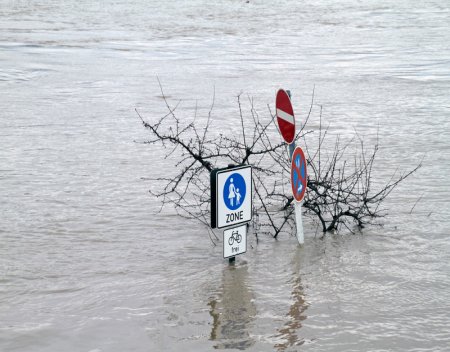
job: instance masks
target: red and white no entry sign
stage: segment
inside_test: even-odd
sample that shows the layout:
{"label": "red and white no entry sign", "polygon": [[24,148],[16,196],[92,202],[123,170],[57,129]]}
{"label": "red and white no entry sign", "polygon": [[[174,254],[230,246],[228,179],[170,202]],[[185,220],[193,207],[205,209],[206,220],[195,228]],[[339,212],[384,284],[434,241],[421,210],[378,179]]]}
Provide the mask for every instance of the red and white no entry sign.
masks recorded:
{"label": "red and white no entry sign", "polygon": [[294,141],[295,133],[295,121],[294,114],[292,106],[290,99],[288,95],[284,90],[280,89],[277,93],[276,98],[276,113],[278,125],[282,136],[286,143],[290,144]]}

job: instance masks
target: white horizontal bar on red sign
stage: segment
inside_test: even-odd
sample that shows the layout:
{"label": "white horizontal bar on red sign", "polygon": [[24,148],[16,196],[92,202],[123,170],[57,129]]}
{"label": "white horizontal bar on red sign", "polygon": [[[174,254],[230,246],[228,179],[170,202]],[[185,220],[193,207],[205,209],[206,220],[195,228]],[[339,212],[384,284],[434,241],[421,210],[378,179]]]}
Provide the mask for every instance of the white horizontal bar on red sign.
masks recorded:
{"label": "white horizontal bar on red sign", "polygon": [[282,110],[277,108],[277,116],[282,119],[292,124],[294,124],[294,116],[289,114]]}

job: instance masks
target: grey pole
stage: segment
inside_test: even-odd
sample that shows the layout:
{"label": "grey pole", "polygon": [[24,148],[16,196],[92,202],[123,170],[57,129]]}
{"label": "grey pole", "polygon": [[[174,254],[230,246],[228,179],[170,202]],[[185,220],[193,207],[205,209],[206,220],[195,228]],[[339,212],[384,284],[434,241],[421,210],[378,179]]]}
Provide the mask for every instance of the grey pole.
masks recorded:
{"label": "grey pole", "polygon": [[[304,236],[302,220],[301,207],[303,202],[299,203],[297,203],[294,198],[294,208],[296,224],[297,236],[298,241],[300,245],[303,245],[304,241]],[[292,143],[288,145],[289,158],[292,162],[292,156],[296,147],[295,140]],[[289,98],[291,98],[291,94],[290,90],[286,90],[287,94],[288,94]]]}
{"label": "grey pole", "polygon": [[[229,258],[229,262],[230,266],[232,263],[233,265],[236,259],[236,257],[234,256],[230,257]],[[228,164],[228,168],[232,168],[236,166],[233,164]]]}

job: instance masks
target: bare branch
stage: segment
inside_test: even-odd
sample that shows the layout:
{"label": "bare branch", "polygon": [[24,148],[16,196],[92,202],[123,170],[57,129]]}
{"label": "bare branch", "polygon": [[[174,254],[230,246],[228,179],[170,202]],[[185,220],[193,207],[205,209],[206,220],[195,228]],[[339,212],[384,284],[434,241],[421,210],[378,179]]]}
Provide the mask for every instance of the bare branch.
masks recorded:
{"label": "bare branch", "polygon": [[[199,133],[197,119],[200,110],[196,104],[192,122],[178,119],[175,113],[180,101],[173,109],[169,103],[158,78],[161,94],[169,113],[149,123],[135,110],[143,125],[150,133],[151,138],[144,143],[153,144],[158,143],[167,149],[165,158],[175,157],[176,170],[174,175],[164,178],[158,178],[158,183],[163,184],[158,191],[150,193],[160,200],[162,207],[172,205],[180,216],[198,221],[209,228],[210,215],[210,172],[215,168],[224,167],[231,163],[238,165],[248,164],[253,166],[254,195],[255,233],[263,229],[275,238],[281,233],[292,231],[294,224],[294,210],[290,184],[290,162],[285,143],[280,141],[274,116],[268,106],[268,116],[261,120],[252,98],[248,96],[248,104],[241,100],[241,94],[237,95],[238,115],[242,136],[211,131],[214,116],[215,90],[202,133]],[[375,191],[373,184],[376,158],[379,150],[379,135],[373,148],[367,148],[362,137],[355,130],[355,137],[345,141],[337,135],[330,149],[328,141],[330,123],[323,128],[323,109],[321,105],[318,115],[319,131],[306,130],[308,122],[313,119],[315,92],[313,88],[309,111],[304,124],[296,135],[296,139],[302,140],[307,160],[308,170],[307,190],[303,204],[304,212],[325,232],[346,229],[353,233],[352,227],[363,228],[384,214],[379,206],[397,186],[421,167],[422,162],[411,170],[402,174],[394,173],[389,181]],[[213,231],[207,231],[214,246],[218,240]],[[317,133],[317,138],[308,144],[306,135]],[[349,151],[351,145],[356,147],[355,152]],[[419,201],[421,196],[412,207],[411,212]]]}

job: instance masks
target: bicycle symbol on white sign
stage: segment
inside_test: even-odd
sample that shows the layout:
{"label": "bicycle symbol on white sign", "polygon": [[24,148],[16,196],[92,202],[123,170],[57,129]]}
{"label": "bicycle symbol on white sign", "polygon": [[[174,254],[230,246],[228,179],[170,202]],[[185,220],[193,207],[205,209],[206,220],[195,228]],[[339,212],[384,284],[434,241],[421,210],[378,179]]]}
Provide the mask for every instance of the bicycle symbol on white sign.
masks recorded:
{"label": "bicycle symbol on white sign", "polygon": [[231,235],[228,240],[229,245],[232,246],[234,243],[235,240],[238,244],[240,243],[242,239],[242,235],[240,235],[238,231],[235,231],[233,230]]}
{"label": "bicycle symbol on white sign", "polygon": [[247,225],[245,224],[238,227],[233,228],[224,230],[224,236],[223,240],[224,248],[224,258],[227,258],[235,256],[239,254],[245,253],[247,248],[247,241],[246,237],[247,233]]}

